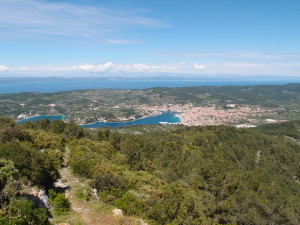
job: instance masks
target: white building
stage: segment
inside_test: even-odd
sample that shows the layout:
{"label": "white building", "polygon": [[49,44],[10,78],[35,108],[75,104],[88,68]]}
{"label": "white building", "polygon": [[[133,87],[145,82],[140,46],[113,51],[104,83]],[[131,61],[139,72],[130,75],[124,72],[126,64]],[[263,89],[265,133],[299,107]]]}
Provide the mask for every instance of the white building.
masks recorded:
{"label": "white building", "polygon": [[26,119],[28,117],[24,114],[20,114],[17,118],[18,119],[23,120],[21,119]]}

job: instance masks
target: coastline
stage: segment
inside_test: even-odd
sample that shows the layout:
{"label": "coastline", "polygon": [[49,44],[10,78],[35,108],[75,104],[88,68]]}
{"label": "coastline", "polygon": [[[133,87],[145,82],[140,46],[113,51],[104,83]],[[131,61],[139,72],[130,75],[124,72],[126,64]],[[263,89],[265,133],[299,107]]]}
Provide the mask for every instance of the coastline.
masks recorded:
{"label": "coastline", "polygon": [[[90,125],[98,123],[122,123],[133,122],[147,118],[161,115],[168,112],[168,111],[163,110],[162,112],[161,110],[159,114],[155,113],[153,115],[143,116],[137,119],[132,120],[118,121],[113,121],[109,122],[105,121],[98,121],[91,123],[83,124],[79,124],[79,126]],[[177,115],[174,115],[174,117],[178,117],[179,118]],[[170,112],[173,113],[179,113],[177,112]]]}
{"label": "coastline", "polygon": [[37,117],[47,117],[45,118],[50,117],[62,117],[61,121],[62,120],[66,119],[64,118],[68,116],[64,115],[34,115],[36,116],[32,116],[25,118],[27,119],[18,120],[20,121],[14,121],[17,123],[22,123],[26,121],[30,121],[29,120],[34,118]]}
{"label": "coastline", "polygon": [[[265,108],[257,106],[243,105],[235,105],[237,104],[229,105],[226,109],[215,106],[217,105],[205,106],[195,106],[192,104],[181,105],[169,104],[170,105],[154,106],[141,105],[139,109],[143,110],[147,116],[136,119],[111,122],[105,121],[98,121],[91,123],[83,124],[79,122],[79,126],[88,128],[105,127],[115,127],[135,125],[159,124],[177,124],[189,126],[202,126],[213,125],[236,124],[240,121],[261,116],[270,116],[273,114],[283,110],[282,108]],[[67,115],[37,115],[15,122],[20,124],[26,121],[35,121],[35,119],[42,119],[49,118],[51,122],[56,119],[64,120]]]}
{"label": "coastline", "polygon": [[144,116],[140,118],[132,120],[122,121],[113,121],[109,122],[105,121],[98,121],[91,123],[83,124],[79,124],[79,126],[92,125],[92,124],[101,123],[123,123],[132,122],[147,118],[149,117],[161,115],[163,113],[155,115],[148,116]]}
{"label": "coastline", "polygon": [[[157,115],[148,116],[142,117],[138,119],[128,121],[118,122],[120,121],[114,122],[104,122],[98,121],[93,123],[85,124],[81,124],[80,126],[84,127],[94,126],[92,125],[97,126],[97,124],[107,124],[107,126],[115,126],[113,125],[121,126],[125,126],[136,125],[134,124],[129,124],[128,123],[133,123],[145,120],[149,120],[149,119],[161,116],[168,113],[168,112],[169,111],[161,111],[161,113]],[[169,112],[171,115],[172,113],[172,117],[177,117],[180,121],[173,122],[163,121],[158,121],[150,124],[158,124],[161,122],[167,122],[171,124],[180,124],[181,122],[180,118],[174,114],[177,112]],[[148,124],[147,122],[146,124]],[[101,127],[100,125],[99,127]],[[93,127],[89,127],[91,128]]]}
{"label": "coastline", "polygon": [[[134,125],[135,124],[131,124],[125,125],[128,123],[133,123],[154,118],[165,115],[166,114],[171,114],[172,117],[176,117],[180,120],[175,122],[161,121],[157,121],[152,124],[160,124],[160,122],[166,122],[169,124],[181,124],[181,120],[179,116],[178,117],[178,112],[165,111],[161,111],[160,114],[153,115],[149,116],[145,116],[134,120],[119,122],[121,121],[112,122],[108,122],[98,121],[93,123],[85,124],[79,124],[79,126],[83,127],[96,126],[97,128],[97,124],[103,124],[109,126],[113,126],[117,124],[118,127],[118,125],[123,126],[121,125],[126,126]],[[28,121],[32,122],[41,117],[44,117],[40,119],[43,119],[48,118],[48,119],[53,120],[57,119],[64,120],[64,118],[68,116],[65,115],[35,115],[22,120],[16,121],[16,123],[20,124],[24,122]],[[50,118],[52,117],[59,117],[57,118]],[[103,126],[98,126],[101,127]]]}
{"label": "coastline", "polygon": [[170,111],[177,114],[175,116],[179,118],[181,125],[192,126],[222,125],[229,124],[237,124],[243,120],[250,120],[257,117],[266,116],[272,118],[272,115],[281,111],[285,108],[272,108],[256,106],[249,105],[243,104],[228,104],[225,109],[213,104],[208,106],[195,106],[190,103],[185,105],[177,104],[165,104],[161,106],[153,106],[141,105],[140,109],[147,111]]}

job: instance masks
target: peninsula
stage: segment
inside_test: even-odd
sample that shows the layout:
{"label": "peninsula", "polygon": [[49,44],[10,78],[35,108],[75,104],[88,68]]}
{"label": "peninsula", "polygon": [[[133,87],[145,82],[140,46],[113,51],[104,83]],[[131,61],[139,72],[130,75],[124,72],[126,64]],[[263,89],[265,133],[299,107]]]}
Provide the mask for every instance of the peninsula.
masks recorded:
{"label": "peninsula", "polygon": [[6,94],[0,95],[0,116],[9,117],[16,120],[35,115],[66,115],[66,121],[73,121],[79,124],[88,124],[96,122],[125,122],[147,117],[161,114],[161,111],[169,111],[178,113],[182,125],[217,125],[228,124],[232,125],[245,124],[257,125],[269,121],[278,121],[296,119],[300,119],[300,84],[289,84],[287,85],[277,85],[202,87],[168,88],[154,88],[143,90],[82,90],[66,92],[48,93],[34,93]]}

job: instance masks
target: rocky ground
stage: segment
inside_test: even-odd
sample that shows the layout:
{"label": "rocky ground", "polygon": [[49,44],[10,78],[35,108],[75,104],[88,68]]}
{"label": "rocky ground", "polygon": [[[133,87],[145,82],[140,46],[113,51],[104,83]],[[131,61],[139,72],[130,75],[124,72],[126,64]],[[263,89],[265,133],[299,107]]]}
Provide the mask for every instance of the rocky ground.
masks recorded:
{"label": "rocky ground", "polygon": [[[96,192],[89,187],[87,179],[80,178],[73,175],[70,170],[70,167],[63,167],[60,172],[61,177],[55,184],[56,188],[60,189],[64,191],[66,196],[71,203],[71,211],[68,215],[62,216],[54,216],[52,223],[57,224],[86,225],[84,224],[93,225],[147,225],[146,223],[139,219],[128,217],[124,215],[120,209],[116,209],[112,206],[110,206],[102,202],[97,195]],[[75,194],[81,191],[85,191],[87,193],[91,193],[88,201],[78,198]]]}

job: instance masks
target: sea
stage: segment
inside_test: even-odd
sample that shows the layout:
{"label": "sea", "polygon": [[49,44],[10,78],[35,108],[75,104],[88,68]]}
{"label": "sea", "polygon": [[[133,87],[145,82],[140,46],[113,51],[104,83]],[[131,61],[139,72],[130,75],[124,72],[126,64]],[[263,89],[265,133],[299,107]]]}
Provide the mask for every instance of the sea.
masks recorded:
{"label": "sea", "polygon": [[52,122],[57,119],[62,120],[66,117],[63,115],[45,115],[43,116],[35,116],[24,119],[16,122],[17,124],[21,124],[26,121],[31,122],[33,122],[38,119],[40,120],[49,119],[50,121],[51,122]]}
{"label": "sea", "polygon": [[132,80],[128,81],[124,80],[120,81],[106,81],[108,80],[100,81],[95,81],[66,81],[44,82],[18,82],[0,83],[0,94],[8,94],[26,92],[34,92],[51,93],[63,91],[81,90],[88,89],[144,89],[156,87],[177,87],[200,86],[209,86],[242,85],[249,85],[272,84],[284,84],[291,83],[293,82],[280,80],[278,81],[245,81],[241,80],[237,81],[228,81],[224,80],[220,81],[216,80],[156,80],[144,81]]}
{"label": "sea", "polygon": [[162,112],[160,115],[152,116],[147,117],[131,121],[125,122],[114,122],[116,123],[108,122],[96,122],[91,124],[83,125],[82,126],[82,127],[89,128],[110,127],[117,127],[128,126],[137,125],[141,125],[160,124],[158,123],[165,124],[176,124],[180,123],[180,118],[175,115],[178,113],[174,112]]}
{"label": "sea", "polygon": [[[125,122],[97,122],[89,124],[84,125],[80,125],[83,127],[88,128],[113,127],[119,127],[126,126],[139,125],[162,124],[176,124],[180,123],[180,118],[178,117],[176,112],[172,112],[166,111],[168,112],[163,112],[159,115],[151,116],[131,121]],[[38,116],[32,117],[18,121],[17,123],[20,124],[25,122],[26,121],[32,122],[38,119],[41,120],[45,119],[49,119],[52,123],[53,120],[59,119],[61,120],[65,118],[65,116],[61,115],[47,115],[43,116]]]}

